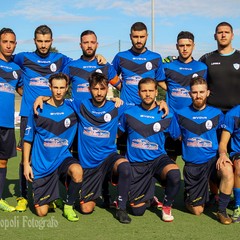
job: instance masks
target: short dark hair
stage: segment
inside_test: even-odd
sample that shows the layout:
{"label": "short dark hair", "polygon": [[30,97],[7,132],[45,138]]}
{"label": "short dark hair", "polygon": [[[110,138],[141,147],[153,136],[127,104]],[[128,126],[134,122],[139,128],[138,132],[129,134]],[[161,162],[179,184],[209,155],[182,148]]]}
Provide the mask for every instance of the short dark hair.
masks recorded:
{"label": "short dark hair", "polygon": [[97,40],[97,37],[94,31],[90,30],[86,30],[82,32],[80,36],[80,40],[82,40],[83,35],[84,36],[93,34],[96,38]]}
{"label": "short dark hair", "polygon": [[233,32],[233,28],[231,24],[227,22],[222,22],[218,24],[215,29],[215,33],[217,33],[219,27],[222,26],[226,26],[230,27],[231,31],[232,32]]}
{"label": "short dark hair", "polygon": [[89,77],[88,81],[89,83],[89,87],[96,86],[94,85],[101,84],[109,86],[108,85],[108,81],[107,77],[103,74],[98,72],[93,72]]}
{"label": "short dark hair", "polygon": [[10,28],[2,28],[0,31],[0,39],[2,35],[3,34],[10,33],[14,35],[16,38],[16,35],[12,29]]}
{"label": "short dark hair", "polygon": [[37,34],[41,34],[45,35],[46,34],[50,34],[52,39],[52,32],[51,28],[46,25],[41,25],[39,26],[35,29],[34,36],[35,39],[37,35]]}
{"label": "short dark hair", "polygon": [[206,80],[201,76],[195,76],[197,77],[192,77],[190,81],[190,88],[195,85],[199,85],[204,84],[207,86],[208,89],[208,85]]}
{"label": "short dark hair", "polygon": [[138,86],[138,90],[140,90],[142,84],[154,83],[155,87],[156,91],[157,90],[158,84],[156,80],[152,78],[148,77],[144,78],[143,78],[139,81]]}
{"label": "short dark hair", "polygon": [[182,31],[178,34],[177,38],[177,42],[181,39],[191,39],[194,43],[194,36],[191,32],[187,31]]}
{"label": "short dark hair", "polygon": [[57,73],[50,75],[49,80],[49,84],[52,85],[53,78],[54,79],[59,80],[63,79],[66,80],[67,85],[69,85],[69,77],[65,74],[60,72],[58,73]]}
{"label": "short dark hair", "polygon": [[131,33],[133,31],[139,31],[146,30],[147,32],[147,28],[146,25],[142,22],[135,22],[131,27],[131,31],[130,29]]}

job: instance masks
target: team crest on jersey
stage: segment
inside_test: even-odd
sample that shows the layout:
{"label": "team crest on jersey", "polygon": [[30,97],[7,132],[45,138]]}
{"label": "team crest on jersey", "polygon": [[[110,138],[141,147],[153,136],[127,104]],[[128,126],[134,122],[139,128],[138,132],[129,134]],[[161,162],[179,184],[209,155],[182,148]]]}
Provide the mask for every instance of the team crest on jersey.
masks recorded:
{"label": "team crest on jersey", "polygon": [[13,71],[13,74],[12,72],[14,79],[18,79],[18,75],[16,71]]}
{"label": "team crest on jersey", "polygon": [[213,125],[213,124],[211,120],[207,120],[209,121],[206,121],[205,125],[208,130],[212,129]]}
{"label": "team crest on jersey", "polygon": [[112,118],[110,114],[108,113],[107,112],[104,116],[104,121],[106,122],[110,122]]}
{"label": "team crest on jersey", "polygon": [[192,78],[198,77],[198,74],[196,73],[195,72],[192,76]]}
{"label": "team crest on jersey", "polygon": [[56,64],[54,63],[53,62],[50,66],[50,70],[53,72],[56,72],[57,68]]}
{"label": "team crest on jersey", "polygon": [[160,122],[159,124],[158,122],[154,124],[153,127],[153,131],[155,132],[159,132],[161,128]]}
{"label": "team crest on jersey", "polygon": [[152,70],[152,63],[151,62],[147,62],[146,65],[146,69],[148,70]]}
{"label": "team crest on jersey", "polygon": [[64,122],[64,125],[67,129],[71,124],[71,120],[68,118],[66,118]]}
{"label": "team crest on jersey", "polygon": [[102,73],[102,70],[100,69],[98,69],[94,72]]}
{"label": "team crest on jersey", "polygon": [[233,65],[236,70],[239,70],[240,66],[240,64],[236,63],[233,64]]}

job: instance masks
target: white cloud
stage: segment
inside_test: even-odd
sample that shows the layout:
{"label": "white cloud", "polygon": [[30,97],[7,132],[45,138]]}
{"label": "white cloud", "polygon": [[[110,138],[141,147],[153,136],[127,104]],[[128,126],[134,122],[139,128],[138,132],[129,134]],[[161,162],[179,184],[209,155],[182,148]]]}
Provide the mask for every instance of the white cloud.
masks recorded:
{"label": "white cloud", "polygon": [[[19,15],[32,20],[45,19],[55,21],[92,21],[98,19],[110,17],[102,14],[104,10],[106,11],[110,10],[115,14],[114,16],[118,17],[118,14],[123,14],[129,16],[151,17],[151,0],[135,0],[131,1],[125,0],[114,1],[110,0],[101,0],[103,1],[95,0],[81,0],[83,1],[75,0],[67,0],[63,1],[59,0],[23,0],[16,3],[10,12],[2,13],[2,17]],[[154,0],[155,11],[155,15],[162,18],[177,17],[177,16],[190,15],[201,16],[209,18],[230,17],[229,14],[233,17],[239,17],[240,1],[238,0],[227,0],[229,1],[221,0],[204,0],[200,1],[194,0]],[[89,16],[90,10],[95,13]]]}
{"label": "white cloud", "polygon": [[[191,15],[203,16],[211,18],[220,17],[229,17],[229,13],[232,17],[239,17],[239,12],[240,4],[239,0],[227,0],[229,1],[221,0],[204,0],[200,1],[194,0],[154,0],[155,14],[159,15],[163,17],[186,15],[188,14]],[[117,11],[127,15],[138,16],[151,16],[151,0],[136,0],[132,1],[126,0],[118,1],[106,0],[98,1],[100,0],[84,1],[78,1],[76,0],[71,2],[75,7],[80,9],[89,8],[93,8],[99,10],[109,10],[114,9]]]}

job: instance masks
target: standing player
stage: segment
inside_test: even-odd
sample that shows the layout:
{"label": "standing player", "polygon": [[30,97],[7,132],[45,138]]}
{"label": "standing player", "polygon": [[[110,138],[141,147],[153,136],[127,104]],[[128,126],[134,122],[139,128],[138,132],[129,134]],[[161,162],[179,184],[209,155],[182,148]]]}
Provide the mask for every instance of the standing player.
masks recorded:
{"label": "standing player", "polygon": [[[178,51],[179,55],[177,59],[171,62],[164,64],[164,68],[166,77],[165,81],[159,83],[162,88],[167,91],[166,99],[171,112],[175,112],[177,110],[190,105],[193,102],[189,94],[190,86],[190,81],[192,77],[201,76],[206,79],[207,75],[207,67],[204,63],[197,61],[193,59],[192,55],[195,45],[194,40],[194,36],[191,32],[185,31],[181,31],[177,37],[177,42],[176,47]],[[176,160],[177,156],[181,154],[181,141],[178,140],[174,141],[169,137],[166,140],[166,147],[168,154],[172,159]]]}
{"label": "standing player", "polygon": [[157,88],[157,82],[151,78],[142,78],[138,84],[140,98],[142,99],[142,103],[127,110],[121,118],[121,123],[120,130],[125,131],[128,133],[126,158],[130,161],[132,174],[132,179],[131,183],[129,200],[132,207],[133,214],[139,216],[143,215],[146,209],[148,202],[154,197],[155,182],[157,178],[165,187],[165,194],[162,209],[162,220],[166,222],[170,222],[174,220],[171,211],[172,204],[180,188],[180,172],[178,167],[175,162],[168,157],[164,148],[165,138],[165,133],[168,132],[174,137],[180,134],[177,122],[174,115],[170,114],[162,120],[161,116],[163,113],[159,109],[155,101],[155,99],[158,93]]}
{"label": "standing player", "polygon": [[[118,74],[121,78],[122,83],[120,97],[128,106],[132,106],[140,104],[141,100],[138,94],[138,83],[142,78],[146,77],[150,77],[154,79],[158,82],[165,79],[162,60],[160,54],[151,51],[146,48],[146,44],[148,36],[147,29],[146,25],[141,22],[135,22],[131,27],[130,34],[130,38],[132,42],[132,48],[126,51],[120,52],[113,59],[112,63]],[[124,154],[126,150],[126,136],[122,137],[118,140],[118,149]]]}
{"label": "standing player", "polygon": [[[89,89],[89,84],[88,80],[90,75],[94,72],[99,72],[104,74],[107,78],[110,83],[117,88],[120,89],[121,83],[113,66],[108,63],[104,64],[100,64],[96,57],[96,52],[98,45],[96,33],[90,30],[86,30],[81,33],[80,40],[80,46],[82,50],[82,56],[78,59],[71,62],[65,67],[63,71],[69,76],[72,84],[72,96],[78,105],[82,100],[88,98],[92,98]],[[106,178],[105,186],[103,190],[103,197],[105,206],[109,206],[110,202],[110,197],[108,191],[108,181]],[[75,139],[73,145],[73,151],[75,155],[77,152],[77,139]]]}
{"label": "standing player", "polygon": [[[240,52],[232,47],[232,41],[234,37],[233,29],[230,23],[224,22],[220,22],[216,27],[214,37],[217,43],[217,50],[207,53],[199,59],[208,66],[208,74],[207,79],[210,92],[210,96],[208,98],[208,104],[215,107],[219,108],[225,113],[235,106],[240,104],[239,92],[238,90],[240,87]],[[212,188],[212,199],[217,199],[218,190],[216,188]],[[228,148],[230,152],[230,143]]]}
{"label": "standing player", "polygon": [[132,44],[132,48],[126,51],[120,52],[113,59],[112,63],[117,72],[119,76],[121,75],[122,84],[121,91],[121,99],[128,105],[132,106],[141,103],[141,100],[138,94],[138,82],[142,79],[140,78],[149,77],[153,78],[158,82],[165,79],[162,60],[160,54],[151,51],[146,48],[146,44],[148,36],[147,28],[145,24],[141,22],[135,22],[131,27],[130,33],[130,37]]}
{"label": "standing player", "polygon": [[97,37],[95,33],[90,30],[86,30],[81,33],[80,40],[80,46],[82,50],[82,56],[78,59],[71,62],[65,67],[64,71],[70,78],[72,85],[72,98],[79,104],[83,99],[87,98],[91,98],[91,95],[89,91],[89,85],[88,80],[90,75],[94,72],[98,72],[102,73],[107,77],[109,82],[114,86],[118,88],[122,85],[113,66],[108,63],[104,64],[100,64],[96,57],[96,51],[98,46]]}
{"label": "standing player", "polygon": [[216,27],[214,37],[217,42],[217,50],[206,54],[199,59],[208,66],[208,74],[207,79],[209,87],[210,93],[208,100],[208,104],[221,109],[225,113],[233,107],[240,104],[239,92],[240,86],[240,52],[232,47],[232,41],[234,37],[233,28],[229,23],[225,22],[220,22]]}
{"label": "standing player", "polygon": [[96,204],[96,200],[101,194],[102,188],[102,184],[106,176],[108,175],[118,181],[118,208],[116,211],[116,218],[122,223],[130,223],[131,219],[126,212],[126,206],[130,184],[130,166],[128,161],[122,156],[117,153],[115,140],[117,135],[118,123],[119,118],[123,112],[124,106],[117,108],[115,107],[113,102],[106,100],[108,89],[108,79],[102,74],[94,71],[89,80],[89,89],[93,99],[86,99],[81,102],[80,106],[75,105],[74,108],[79,117],[78,134],[78,154],[81,166],[83,167],[84,173],[83,183],[81,193],[81,202],[80,206],[83,213],[92,213]]}
{"label": "standing player", "polygon": [[208,89],[206,80],[199,76],[192,79],[190,83],[190,95],[193,101],[192,105],[181,109],[177,111],[177,118],[181,129],[183,153],[182,157],[185,163],[183,171],[184,175],[185,193],[185,201],[186,207],[192,214],[199,215],[203,212],[205,204],[208,200],[209,197],[208,184],[209,179],[212,178],[214,182],[218,179],[220,193],[219,196],[219,202],[217,216],[222,224],[230,224],[232,221],[228,215],[226,209],[230,200],[233,184],[233,176],[231,164],[228,162],[218,165],[218,169],[216,170],[218,144],[217,129],[221,128],[224,118],[223,113],[218,109],[207,105],[206,102],[210,93]]}
{"label": "standing player", "polygon": [[[232,161],[234,174],[234,186],[233,190],[235,201],[235,207],[232,218],[234,223],[235,222],[240,222],[240,130],[239,126],[240,120],[240,105],[238,105],[233,108],[226,113],[225,117],[225,121],[224,128],[221,135],[221,139],[219,145],[219,161],[222,161],[222,165],[223,164],[227,163]],[[231,161],[230,160],[229,161],[227,147],[230,140],[232,149],[230,153],[230,157]]]}
{"label": "standing player", "polygon": [[[113,59],[112,63],[117,73],[121,78],[122,83],[120,97],[128,106],[132,106],[137,105],[141,103],[141,99],[138,94],[138,83],[142,78],[149,77],[154,79],[158,82],[165,79],[165,77],[161,55],[155,52],[153,52],[147,49],[146,45],[148,34],[146,25],[142,22],[136,22],[131,26],[130,33],[130,37],[132,44],[131,49],[118,53]],[[123,156],[126,152],[126,145],[127,137],[124,133],[117,141],[118,148]],[[164,101],[160,101],[160,109],[164,107],[165,113],[163,117],[167,115],[168,109]],[[160,201],[159,203],[156,197],[153,203],[155,205],[161,206]]]}
{"label": "standing player", "polygon": [[[24,73],[23,80],[23,88],[24,88],[20,112],[21,119],[20,134],[21,141],[22,141],[27,123],[27,119],[30,111],[31,111],[34,101],[38,96],[42,95],[47,96],[51,96],[51,92],[49,88],[48,78],[51,74],[61,72],[66,64],[70,62],[71,59],[60,53],[50,52],[53,40],[52,37],[52,31],[47,25],[42,25],[37,27],[34,34],[34,40],[36,47],[36,52],[26,52],[18,53],[14,58],[14,62],[18,64],[22,69]],[[23,174],[23,166],[21,161],[19,168],[20,190],[22,196],[17,199],[19,204],[15,207],[17,211],[25,211],[28,203],[27,198],[27,183],[25,178]]]}
{"label": "standing player", "polygon": [[[66,203],[64,207],[63,215],[70,221],[78,221],[78,217],[73,210],[73,205],[78,195],[81,188],[82,176],[82,169],[79,163],[79,161],[73,158],[69,149],[73,141],[77,128],[77,117],[71,107],[67,106],[64,100],[64,97],[68,89],[69,80],[67,76],[61,73],[50,75],[49,82],[52,96],[44,105],[43,109],[39,111],[38,115],[34,115],[32,110],[28,118],[28,124],[25,132],[24,143],[24,174],[27,180],[33,183],[34,203],[37,215],[41,217],[47,215],[50,203],[59,197],[59,187],[58,180],[61,179],[63,183],[67,182],[68,186]],[[71,178],[69,182],[68,178]]]}
{"label": "standing player", "polygon": [[9,158],[16,156],[16,143],[15,136],[14,123],[15,101],[15,91],[20,85],[21,70],[19,66],[15,64],[12,60],[12,55],[16,47],[16,36],[12,29],[8,28],[2,28],[0,31],[0,101],[1,105],[0,116],[0,210],[4,211],[11,212],[15,210],[15,208],[11,206],[4,200],[2,198],[6,177],[7,171],[7,163]]}

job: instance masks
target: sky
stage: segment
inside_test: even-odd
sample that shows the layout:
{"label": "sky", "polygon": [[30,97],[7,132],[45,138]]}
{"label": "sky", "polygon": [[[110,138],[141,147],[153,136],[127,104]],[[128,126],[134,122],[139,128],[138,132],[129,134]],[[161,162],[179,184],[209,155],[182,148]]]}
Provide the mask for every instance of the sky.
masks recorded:
{"label": "sky", "polygon": [[191,31],[195,36],[195,49],[193,53],[194,58],[197,59],[207,52],[210,52],[216,49],[216,42],[214,39],[214,33],[216,25],[223,21],[227,21],[233,26],[234,32],[233,48],[240,49],[240,13],[239,15],[240,4],[239,0],[174,0],[120,0],[116,1],[112,0],[9,0],[7,1],[1,1],[0,28],[5,27],[13,28],[17,36],[17,46],[15,53],[26,51],[35,51],[35,46],[33,40],[33,36],[35,28],[43,24],[49,25],[53,32],[53,47],[56,47],[58,51],[74,59],[78,59],[81,55],[81,50],[79,46],[79,37],[82,31],[87,30],[93,30],[98,37],[99,46],[97,52],[103,55],[107,60],[111,62],[116,53],[131,48],[131,42],[129,36],[131,25],[138,21],[144,22],[148,28],[148,40],[146,46],[151,50],[158,52],[164,57],[171,55],[178,55],[175,47],[177,34],[181,31]]}

